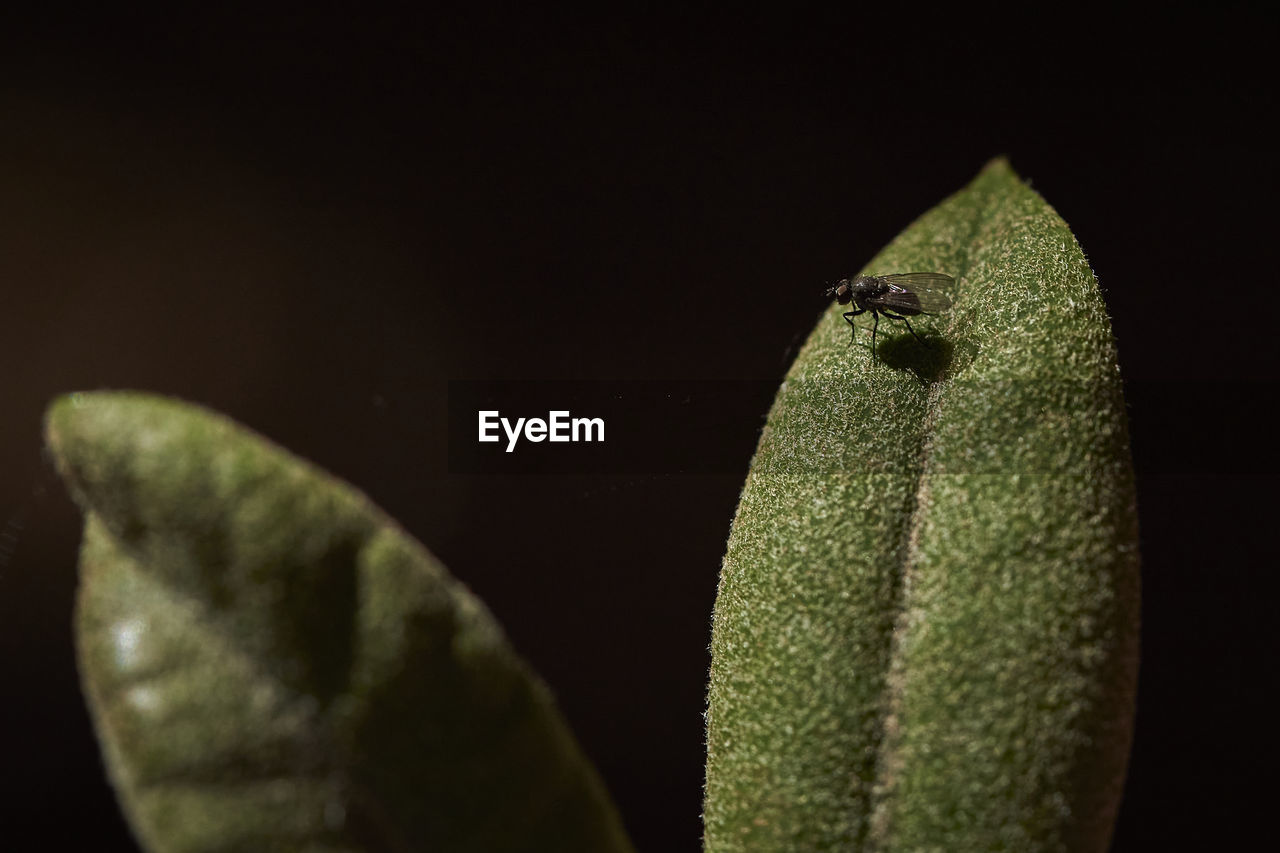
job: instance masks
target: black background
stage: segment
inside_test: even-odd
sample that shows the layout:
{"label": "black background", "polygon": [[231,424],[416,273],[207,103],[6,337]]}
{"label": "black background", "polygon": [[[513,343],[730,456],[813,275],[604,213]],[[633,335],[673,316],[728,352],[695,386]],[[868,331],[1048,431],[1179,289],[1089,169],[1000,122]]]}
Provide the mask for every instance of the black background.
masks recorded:
{"label": "black background", "polygon": [[[6,21],[0,34],[0,512],[19,512],[23,528],[0,573],[0,844],[25,836],[90,850],[134,850],[104,777],[77,684],[70,630],[80,518],[58,487],[29,498],[42,473],[39,418],[51,396],[76,389],[135,388],[176,395],[223,411],[365,489],[491,606],[519,649],[550,684],[643,851],[699,850],[703,698],[716,573],[748,458],[777,382],[823,307],[822,284],[855,271],[912,219],[968,181],[992,155],[1005,154],[1071,225],[1099,277],[1115,323],[1138,463],[1144,566],[1144,653],[1136,742],[1114,850],[1225,849],[1269,825],[1275,734],[1261,697],[1272,673],[1275,550],[1265,538],[1273,513],[1276,284],[1272,57],[1261,21],[1233,11],[1129,20],[1041,11],[1024,18],[909,19],[851,13],[837,20],[743,7],[711,14],[402,13],[268,7],[246,14],[220,12]],[[459,475],[446,466],[447,380],[449,379],[750,380],[696,439],[743,448],[739,473],[572,476]],[[652,442],[689,442],[655,422]]]}

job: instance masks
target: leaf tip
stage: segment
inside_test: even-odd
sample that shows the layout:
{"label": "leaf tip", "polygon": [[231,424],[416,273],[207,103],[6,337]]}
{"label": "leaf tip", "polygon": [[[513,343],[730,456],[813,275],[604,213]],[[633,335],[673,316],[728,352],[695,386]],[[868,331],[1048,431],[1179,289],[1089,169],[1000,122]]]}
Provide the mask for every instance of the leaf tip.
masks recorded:
{"label": "leaf tip", "polygon": [[44,442],[58,473],[79,503],[87,472],[105,467],[104,452],[108,452],[119,443],[112,438],[131,434],[131,423],[120,417],[128,413],[128,403],[143,396],[128,392],[95,391],[67,393],[56,398],[48,405],[44,419]]}
{"label": "leaf tip", "polygon": [[993,173],[1016,174],[1013,169],[1008,154],[1000,154],[990,159],[982,168],[980,174]]}
{"label": "leaf tip", "polygon": [[76,431],[79,412],[89,396],[81,392],[75,392],[58,396],[51,402],[46,410],[44,420],[44,441],[61,471],[66,459],[66,445],[68,440]]}

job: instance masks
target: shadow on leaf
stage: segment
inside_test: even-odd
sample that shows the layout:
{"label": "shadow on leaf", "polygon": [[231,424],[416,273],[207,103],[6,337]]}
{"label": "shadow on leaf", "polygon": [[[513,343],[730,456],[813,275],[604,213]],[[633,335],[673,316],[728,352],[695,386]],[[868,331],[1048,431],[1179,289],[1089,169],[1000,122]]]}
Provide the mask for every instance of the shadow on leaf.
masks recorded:
{"label": "shadow on leaf", "polygon": [[911,371],[922,383],[931,384],[938,381],[950,366],[954,350],[952,343],[936,335],[927,335],[922,342],[909,334],[882,337],[878,344],[878,356],[883,363],[891,368]]}

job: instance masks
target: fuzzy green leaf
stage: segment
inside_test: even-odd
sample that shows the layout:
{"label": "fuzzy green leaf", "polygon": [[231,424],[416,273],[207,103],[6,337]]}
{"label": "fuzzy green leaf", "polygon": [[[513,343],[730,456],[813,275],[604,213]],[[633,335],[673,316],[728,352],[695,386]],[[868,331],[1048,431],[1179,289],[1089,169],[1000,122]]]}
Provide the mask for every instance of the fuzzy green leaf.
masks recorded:
{"label": "fuzzy green leaf", "polygon": [[510,648],[489,612],[423,548],[358,492],[221,416],[168,399],[126,393],[91,393],[59,399],[47,414],[47,439],[60,471],[86,516],[77,617],[77,641],[82,678],[110,775],[139,841],[150,851],[630,850],[613,806],[542,685]]}
{"label": "fuzzy green leaf", "polygon": [[707,851],[910,850],[1103,851],[1109,842],[1127,761],[1136,681],[1139,591],[1135,497],[1124,403],[1109,319],[1094,276],[1065,222],[1000,159],[962,190],[919,219],[867,266],[868,273],[938,271],[958,279],[952,312],[914,325],[927,344],[918,343],[894,320],[879,323],[880,363],[872,362],[865,326],[855,346],[837,305],[825,314],[789,372],[769,415],[732,527],[715,606],[707,734],[706,841]]}

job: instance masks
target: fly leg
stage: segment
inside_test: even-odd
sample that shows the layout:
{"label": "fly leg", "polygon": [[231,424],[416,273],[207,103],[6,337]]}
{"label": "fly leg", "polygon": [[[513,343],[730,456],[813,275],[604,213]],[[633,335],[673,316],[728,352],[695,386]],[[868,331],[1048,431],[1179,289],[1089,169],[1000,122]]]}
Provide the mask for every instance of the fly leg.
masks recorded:
{"label": "fly leg", "polygon": [[901,315],[896,315],[882,309],[882,313],[887,317],[892,319],[901,320],[905,323],[908,330],[921,344],[925,343],[923,339],[921,339],[917,333],[915,333],[906,317]]}
{"label": "fly leg", "polygon": [[856,326],[854,323],[852,318],[866,312],[867,309],[863,308],[841,314],[851,327],[851,344],[853,343],[856,337]]}
{"label": "fly leg", "polygon": [[878,361],[878,354],[876,348],[876,335],[878,328],[878,324],[881,312],[875,309],[871,309],[874,318],[873,331],[871,345],[873,361]]}

